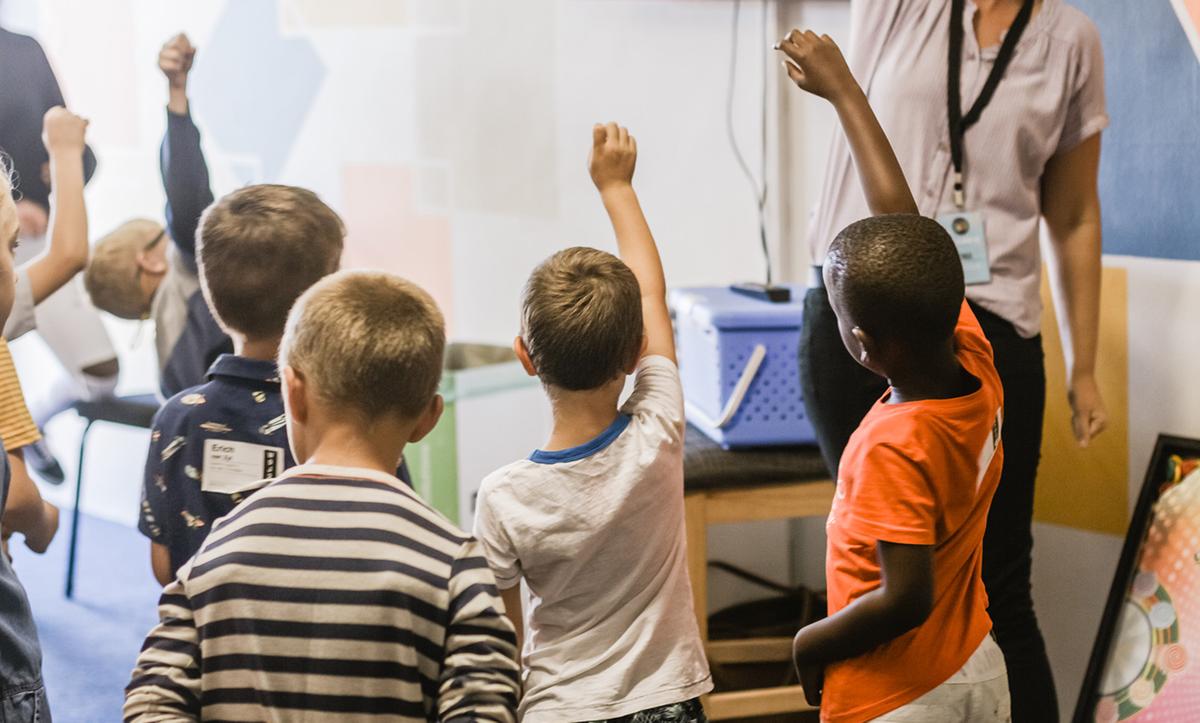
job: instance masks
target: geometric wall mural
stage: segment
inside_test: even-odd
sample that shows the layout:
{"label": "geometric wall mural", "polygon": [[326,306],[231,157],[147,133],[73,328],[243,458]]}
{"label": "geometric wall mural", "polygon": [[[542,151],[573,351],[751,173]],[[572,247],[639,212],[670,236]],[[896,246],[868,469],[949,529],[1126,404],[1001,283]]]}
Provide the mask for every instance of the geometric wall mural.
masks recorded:
{"label": "geometric wall mural", "polygon": [[203,118],[202,128],[227,152],[254,155],[261,159],[263,176],[259,180],[275,180],[291,152],[292,147],[326,75],[326,68],[306,35],[282,36],[276,0],[238,0],[228,2],[206,45],[199,50],[204,59],[197,64],[189,89]]}
{"label": "geometric wall mural", "polygon": [[1200,260],[1200,203],[1196,202],[1200,179],[1200,133],[1196,132],[1200,109],[1200,0],[1139,0],[1133,3],[1110,0],[1069,0],[1083,10],[1098,26],[1103,43],[1110,128],[1104,133],[1100,180],[1106,253],[1178,259]]}

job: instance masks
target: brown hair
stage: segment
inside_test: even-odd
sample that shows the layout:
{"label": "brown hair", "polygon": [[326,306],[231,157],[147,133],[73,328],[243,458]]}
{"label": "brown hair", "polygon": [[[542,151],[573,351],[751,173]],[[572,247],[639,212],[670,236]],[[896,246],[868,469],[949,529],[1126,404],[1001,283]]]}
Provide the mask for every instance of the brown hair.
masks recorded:
{"label": "brown hair", "polygon": [[147,301],[137,278],[138,264],[137,256],[155,236],[163,232],[163,225],[150,219],[139,218],[127,221],[97,241],[92,250],[89,263],[84,273],[84,284],[93,304],[98,308],[120,318],[136,320],[142,318],[148,309]]}
{"label": "brown hair", "polygon": [[292,186],[266,184],[244,187],[221,198],[203,213],[197,235],[198,261],[202,288],[215,317],[226,329],[249,337],[270,338],[282,334],[289,311],[299,296],[319,280],[338,269],[343,248],[344,230],[340,217],[311,191]]}
{"label": "brown hair", "polygon": [[634,273],[619,259],[611,254],[591,248],[575,247],[558,252],[536,268],[526,283],[523,296],[522,335],[534,366],[543,383],[569,390],[586,390],[600,387],[623,373],[636,359],[641,347],[644,333],[640,289]]}
{"label": "brown hair", "polygon": [[392,412],[402,419],[413,419],[423,413],[436,395],[442,372],[445,343],[444,319],[434,300],[419,286],[389,273],[360,272],[339,272],[317,283],[301,296],[289,316],[279,356],[279,367],[290,366],[310,380],[323,402],[346,413],[357,411],[370,420]]}

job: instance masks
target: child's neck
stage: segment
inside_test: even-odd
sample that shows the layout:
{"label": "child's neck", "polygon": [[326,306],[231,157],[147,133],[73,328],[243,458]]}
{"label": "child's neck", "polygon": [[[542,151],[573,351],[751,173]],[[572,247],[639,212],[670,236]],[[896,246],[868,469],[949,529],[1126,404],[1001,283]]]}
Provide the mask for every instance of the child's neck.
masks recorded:
{"label": "child's neck", "polygon": [[556,388],[550,394],[554,421],[552,434],[543,449],[547,451],[558,451],[575,447],[586,443],[598,436],[611,425],[620,412],[617,407],[626,377],[622,376],[603,386],[592,390],[572,391]]}
{"label": "child's neck", "polygon": [[235,354],[245,358],[264,361],[273,361],[277,359],[279,347],[281,342],[281,337],[253,338],[235,334],[233,338]]}
{"label": "child's neck", "polygon": [[979,382],[962,366],[957,357],[954,339],[949,339],[946,343],[926,354],[912,357],[898,369],[889,370],[888,377],[891,390],[887,403],[894,404],[933,399],[948,399],[970,394],[979,387]]}
{"label": "child's neck", "polygon": [[376,420],[366,426],[351,422],[318,423],[306,429],[308,447],[305,464],[360,468],[383,472],[390,475],[395,473],[403,453],[405,442],[411,434],[411,423],[407,426]]}

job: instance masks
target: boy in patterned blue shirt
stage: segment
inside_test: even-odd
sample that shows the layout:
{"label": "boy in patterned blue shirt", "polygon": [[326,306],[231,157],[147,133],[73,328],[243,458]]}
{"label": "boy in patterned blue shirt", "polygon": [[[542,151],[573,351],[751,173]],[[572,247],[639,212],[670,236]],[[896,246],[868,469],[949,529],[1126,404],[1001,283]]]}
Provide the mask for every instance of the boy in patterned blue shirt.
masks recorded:
{"label": "boy in patterned blue shirt", "polygon": [[[151,541],[153,571],[163,585],[173,580],[178,569],[199,549],[215,520],[227,514],[246,496],[295,463],[289,451],[280,382],[275,360],[289,309],[305,290],[339,268],[345,230],[338,215],[310,191],[282,185],[255,185],[228,194],[203,212],[196,235],[200,287],[213,317],[234,341],[234,354],[221,354],[210,367],[204,384],[181,391],[166,402],[155,418],[144,476],[139,528]],[[187,113],[186,80],[192,50],[182,35],[166,44],[159,65],[170,81],[175,114]]]}
{"label": "boy in patterned blue shirt", "polygon": [[338,268],[343,247],[343,227],[338,215],[309,190],[279,185],[255,185],[230,193],[205,211],[198,233],[200,282],[211,311],[234,340],[236,354],[220,356],[209,370],[209,382],[182,392],[167,401],[155,419],[145,473],[139,529],[152,540],[152,565],[157,579],[165,585],[202,544],[213,522],[231,511],[246,496],[295,463],[288,449],[282,396],[275,358],[289,309],[305,290]]}
{"label": "boy in patterned blue shirt", "polygon": [[[244,497],[295,464],[288,445],[282,393],[275,360],[288,312],[298,297],[316,282],[339,268],[345,230],[338,215],[309,190],[280,185],[256,185],[226,195],[202,213],[195,235],[200,286],[211,315],[233,340],[234,354],[222,354],[209,366],[206,383],[179,392],[165,403],[155,418],[143,482],[139,530],[150,539],[154,575],[164,586],[173,580],[179,568],[197,552],[215,520],[229,513]],[[180,118],[187,114],[186,77],[194,50],[182,34],[168,42],[160,56],[160,67],[171,82],[172,112]],[[396,476],[411,485],[406,466],[400,461]]]}

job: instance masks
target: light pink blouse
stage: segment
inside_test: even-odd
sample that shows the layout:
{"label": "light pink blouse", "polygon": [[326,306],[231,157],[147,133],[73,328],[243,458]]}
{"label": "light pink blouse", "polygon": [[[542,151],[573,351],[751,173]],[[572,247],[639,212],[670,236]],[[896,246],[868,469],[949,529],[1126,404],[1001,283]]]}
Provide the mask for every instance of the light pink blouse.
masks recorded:
{"label": "light pink blouse", "polygon": [[[966,134],[964,170],[967,209],[983,212],[993,280],[966,288],[968,298],[1013,323],[1024,337],[1039,334],[1041,317],[1039,232],[1041,180],[1047,161],[1107,127],[1102,50],[1097,28],[1082,12],[1060,0],[1045,0],[1029,23],[994,98]],[[895,150],[922,214],[933,216],[955,210],[946,103],[949,0],[854,0],[851,6],[851,46],[848,58]],[[843,132],[835,131],[820,199],[811,222],[809,241],[814,264],[821,264],[835,235],[848,224],[870,215]],[[993,63],[999,47],[979,49],[973,28],[974,2],[967,0],[961,84],[964,112],[975,102]]]}

